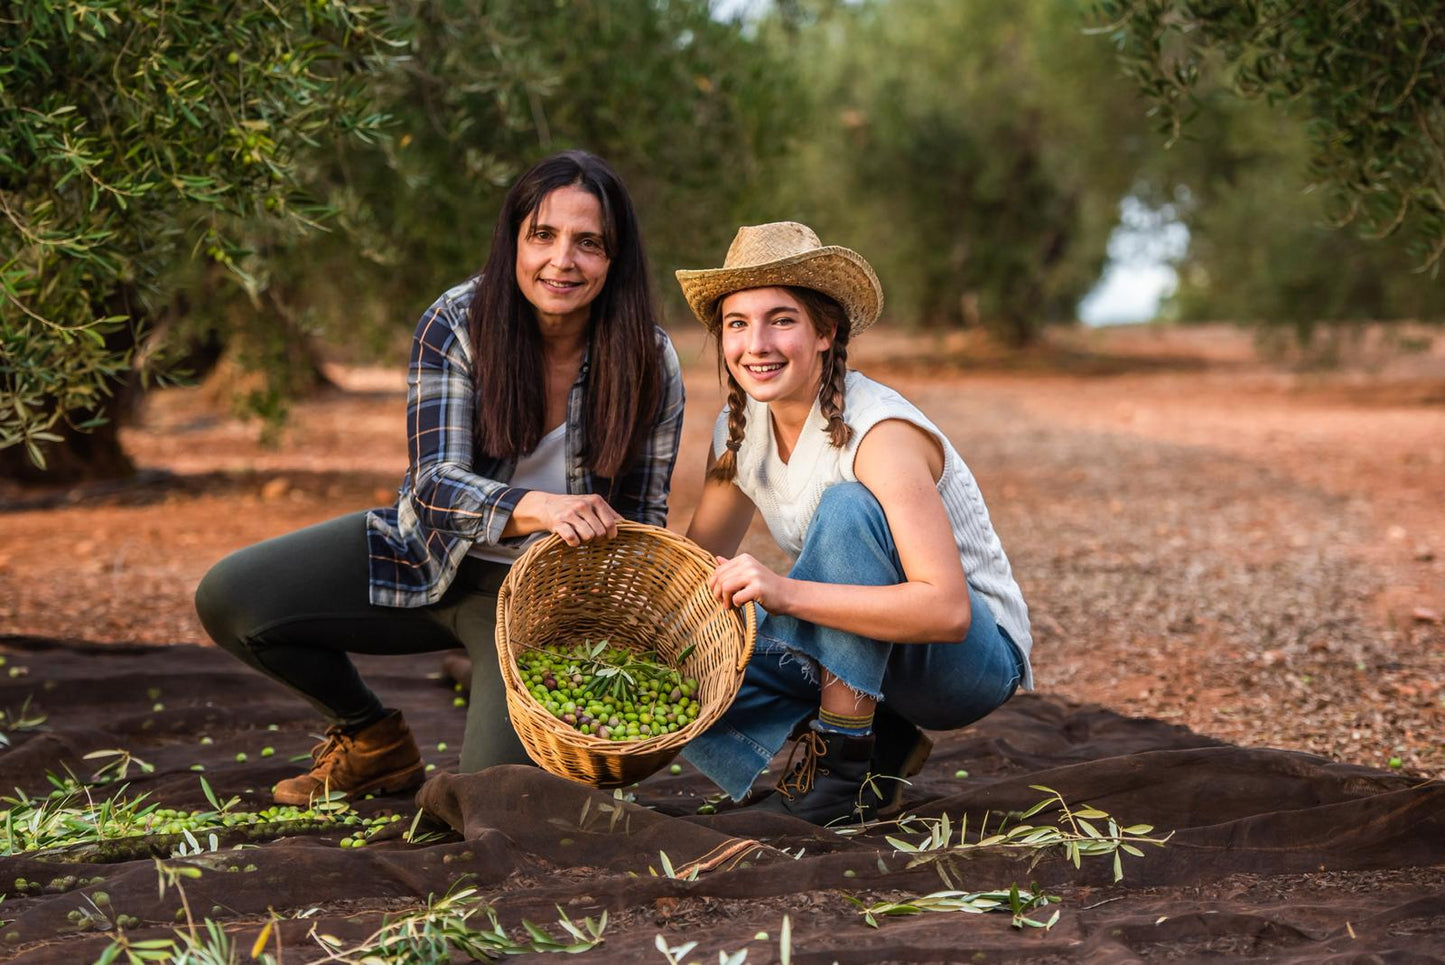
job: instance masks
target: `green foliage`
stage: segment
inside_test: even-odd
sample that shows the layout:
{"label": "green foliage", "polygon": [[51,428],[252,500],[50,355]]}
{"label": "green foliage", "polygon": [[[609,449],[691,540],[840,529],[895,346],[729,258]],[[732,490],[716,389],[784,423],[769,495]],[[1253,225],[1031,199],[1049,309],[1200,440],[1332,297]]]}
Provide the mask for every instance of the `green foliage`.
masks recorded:
{"label": "green foliage", "polygon": [[1242,3],[1213,0],[1101,0],[1096,10],[1126,69],[1152,104],[1163,128],[1176,140],[1198,105],[1196,92],[1217,77],[1238,95],[1292,108],[1306,121],[1313,150],[1309,163],[1310,176],[1323,193],[1332,224],[1356,223],[1368,237],[1404,234],[1420,266],[1435,271],[1445,256],[1445,36],[1438,3],[1422,0],[1304,3],[1270,0]]}
{"label": "green foliage", "polygon": [[1016,928],[1035,927],[1049,930],[1059,920],[1060,912],[1056,909],[1046,922],[1027,917],[1029,912],[1059,901],[1059,897],[1043,893],[1036,884],[1029,889],[1021,889],[1015,884],[1006,890],[982,892],[942,891],[902,901],[883,901],[867,904],[850,897],[851,901],[858,905],[866,923],[876,929],[879,916],[909,916],[931,912],[959,912],[973,914],[1001,911],[1011,913],[1011,925]]}
{"label": "green foliage", "polygon": [[344,0],[275,5],[239,4],[220,9],[203,0],[173,2],[18,0],[0,20],[0,356],[0,447],[24,443],[37,464],[60,423],[91,425],[117,378],[129,367],[143,329],[167,301],[166,275],[176,263],[197,254],[223,267],[244,286],[255,287],[248,242],[238,223],[266,223],[289,229],[311,226],[322,213],[302,190],[302,160],[315,146],[339,137],[372,138],[384,120],[370,108],[365,76],[380,47],[375,6]]}
{"label": "green foliage", "polygon": [[17,711],[6,708],[0,708],[0,749],[11,745],[9,734],[34,731],[41,728],[48,718],[46,714],[33,710],[31,706],[31,697],[27,696]]}
{"label": "green foliage", "polygon": [[128,750],[118,748],[93,751],[82,756],[86,760],[107,760],[91,775],[91,782],[99,784],[125,780],[129,775],[131,767],[135,766],[142,774],[154,773],[155,767],[149,763],[135,756]]}
{"label": "green foliage", "polygon": [[[95,800],[84,785],[51,776],[53,790],[44,797],[28,795],[17,789],[15,796],[0,798],[0,856],[119,842],[189,854],[202,851],[195,835],[237,832],[252,837],[321,829],[354,829],[358,836],[398,820],[399,816],[363,818],[354,813],[339,793],[308,808],[276,805],[260,811],[237,809],[238,797],[220,801],[203,778],[198,779],[213,810],[185,811],[162,807],[143,794],[128,799],[123,785],[109,798]],[[100,754],[123,755],[124,762],[150,768],[123,751],[105,751]]]}
{"label": "green foliage", "polygon": [[[986,813],[971,841],[966,814],[956,827],[945,814],[936,820],[906,816],[897,822],[899,829],[908,833],[924,832],[924,838],[913,843],[891,835],[885,838],[898,852],[911,855],[907,868],[932,864],[947,887],[957,889],[952,876],[959,873],[957,862],[966,855],[983,851],[1031,853],[1031,867],[1047,854],[1058,850],[1078,869],[1084,857],[1111,857],[1115,882],[1123,878],[1122,855],[1144,856],[1138,845],[1163,846],[1172,834],[1157,838],[1147,836],[1155,829],[1147,824],[1120,826],[1114,817],[1092,806],[1071,809],[1058,790],[1034,784],[1030,786],[1049,795],[1016,817],[1002,813],[992,832],[988,829],[990,815]],[[1025,820],[1049,809],[1056,814],[1054,824],[1026,825]],[[1102,831],[1097,822],[1106,822]]]}
{"label": "green foliage", "polygon": [[[458,883],[444,897],[429,896],[424,908],[388,919],[379,929],[358,942],[349,943],[313,928],[309,936],[319,945],[325,961],[366,965],[415,965],[452,960],[455,953],[471,961],[491,961],[507,956],[531,953],[581,953],[601,944],[608,919],[605,911],[597,921],[586,917],[578,924],[559,909],[558,927],[567,937],[557,938],[527,920],[522,921],[523,939],[515,939],[501,925],[493,908],[479,897],[477,888]],[[121,929],[97,959],[96,964],[162,962],[174,965],[230,965],[243,960],[241,948],[222,924],[210,918],[194,920],[182,878],[198,879],[202,874],[199,868],[183,864],[168,865],[156,860],[161,898],[171,886],[180,894],[186,926],[174,929],[172,938],[133,940]],[[245,960],[271,965],[283,959],[274,912],[252,943]],[[277,948],[275,956],[265,950],[274,935]],[[483,914],[488,923],[480,928],[472,921]],[[319,909],[311,908],[296,917],[309,917]]]}
{"label": "green foliage", "polygon": [[407,334],[420,304],[481,266],[506,186],[531,162],[562,147],[582,146],[612,160],[636,194],[660,279],[674,266],[713,258],[768,175],[760,159],[781,155],[790,87],[772,52],[736,25],[712,18],[707,0],[595,0],[540,4],[526,0],[324,0],[304,5],[217,7],[195,0],[175,4],[25,0],[0,27],[0,250],[17,252],[1,265],[0,447],[25,443],[38,463],[65,423],[93,429],[110,393],[136,369],[151,379],[185,365],[190,346],[223,347],[238,373],[238,407],[280,425],[290,400],[314,384],[317,338],[355,354],[385,350]]}
{"label": "green foliage", "polygon": [[1026,343],[1049,321],[1073,321],[1075,306],[1100,273],[1120,198],[1129,186],[1139,144],[1132,89],[1122,82],[1109,56],[1081,41],[1083,6],[1074,0],[1034,0],[1013,4],[959,3],[954,0],[897,0],[826,7],[781,36],[811,73],[806,83],[815,92],[814,127],[798,132],[797,209],[823,236],[861,250],[881,273],[893,317],[937,325],[982,324],[1009,343]]}
{"label": "green foliage", "polygon": [[[586,916],[579,925],[558,908],[558,926],[567,936],[559,939],[524,918],[522,923],[525,939],[515,940],[500,923],[493,908],[478,895],[478,888],[458,884],[445,897],[429,897],[425,908],[391,919],[364,940],[354,944],[313,930],[312,935],[327,956],[326,960],[359,965],[410,965],[414,963],[449,961],[454,953],[465,955],[471,961],[491,961],[506,955],[549,952],[574,953],[587,952],[601,943],[608,920],[605,912],[596,920]],[[484,913],[488,924],[478,928],[471,920]]]}

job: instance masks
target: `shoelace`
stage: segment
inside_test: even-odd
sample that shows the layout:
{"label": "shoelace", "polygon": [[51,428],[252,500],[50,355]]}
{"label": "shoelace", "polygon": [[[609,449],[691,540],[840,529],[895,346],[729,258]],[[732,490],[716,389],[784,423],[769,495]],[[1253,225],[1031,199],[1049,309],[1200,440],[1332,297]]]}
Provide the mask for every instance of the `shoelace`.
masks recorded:
{"label": "shoelace", "polygon": [[353,742],[353,737],[338,729],[332,729],[327,732],[325,740],[314,747],[311,752],[313,763],[312,771],[325,769],[328,773],[340,758],[344,756]]}
{"label": "shoelace", "polygon": [[[819,769],[818,764],[820,758],[826,754],[827,748],[826,742],[820,734],[810,729],[796,741],[787,764],[788,773],[780,779],[775,788],[789,800],[793,800],[795,796],[808,793],[813,786]],[[804,758],[794,766],[793,762],[801,748]]]}

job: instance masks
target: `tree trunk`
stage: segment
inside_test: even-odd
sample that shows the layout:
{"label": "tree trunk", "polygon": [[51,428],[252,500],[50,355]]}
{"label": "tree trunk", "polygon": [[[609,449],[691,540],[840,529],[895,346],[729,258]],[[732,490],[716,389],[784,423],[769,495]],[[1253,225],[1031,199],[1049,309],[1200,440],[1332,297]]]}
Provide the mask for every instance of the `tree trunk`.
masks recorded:
{"label": "tree trunk", "polygon": [[993,318],[992,333],[997,340],[1007,347],[1016,350],[1026,348],[1035,343],[1039,334],[1037,326],[1032,323],[1029,316],[1020,312],[1009,312]]}
{"label": "tree trunk", "polygon": [[[213,333],[187,346],[185,354],[167,360],[168,367],[186,372],[191,379],[210,378],[212,392],[227,397],[251,392],[264,400],[273,396],[283,401],[308,396],[336,386],[325,374],[317,348],[307,334],[300,316],[278,286],[264,293],[266,314],[238,327],[243,334],[271,340],[261,348],[260,370],[246,373],[244,364],[222,361],[228,348],[234,351],[244,336],[227,341]],[[100,414],[107,421],[93,430],[82,432],[60,425],[54,430],[63,441],[42,445],[47,467],[40,470],[30,460],[24,445],[0,449],[0,479],[39,485],[61,485],[129,479],[136,468],[122,447],[119,430],[134,417],[143,391],[133,366],[111,381],[109,393],[98,409],[72,415],[76,423]],[[142,366],[146,355],[158,342],[175,340],[174,322],[192,308],[183,293],[148,331],[144,344],[137,346],[135,335],[143,310],[129,291],[121,290],[96,307],[97,315],[129,315],[135,322],[106,335],[106,348],[115,356],[127,355]],[[271,417],[279,425],[285,418],[284,403]]]}
{"label": "tree trunk", "polygon": [[[27,484],[62,485],[129,478],[135,474],[135,466],[123,449],[119,434],[120,425],[133,416],[140,386],[132,368],[128,368],[110,381],[103,403],[95,409],[72,414],[72,421],[83,422],[99,414],[107,421],[94,429],[82,432],[63,424],[51,430],[62,437],[59,443],[41,443],[47,467],[43,470],[34,465],[23,444],[0,450],[0,478]],[[129,316],[133,321],[105,335],[105,347],[111,355],[131,357],[137,346],[136,332],[140,327],[142,307],[129,288],[122,288],[93,304],[97,316]]]}
{"label": "tree trunk", "polygon": [[[93,430],[82,432],[66,427],[57,431],[63,441],[43,444],[47,467],[42,470],[31,461],[24,446],[16,445],[0,451],[0,478],[28,484],[50,484],[59,485],[130,478],[135,472],[134,464],[123,450],[119,436],[119,422],[126,405],[112,396],[102,410],[108,421]],[[121,386],[116,393],[125,391]]]}

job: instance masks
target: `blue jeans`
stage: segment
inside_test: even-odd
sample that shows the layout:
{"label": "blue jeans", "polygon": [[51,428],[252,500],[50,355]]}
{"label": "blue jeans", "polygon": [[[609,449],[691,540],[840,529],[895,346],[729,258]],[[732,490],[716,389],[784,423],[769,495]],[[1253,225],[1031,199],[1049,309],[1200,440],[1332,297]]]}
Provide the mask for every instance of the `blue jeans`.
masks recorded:
{"label": "blue jeans", "polygon": [[[983,717],[1011,698],[1021,680],[1023,665],[1020,651],[997,624],[986,601],[970,587],[971,625],[967,636],[958,643],[894,644],[780,615],[763,615],[753,655],[737,698],[720,720],[688,745],[681,754],[736,800],[742,797],[799,723],[818,712],[820,697],[819,666],[854,690],[885,702],[897,714],[925,729],[957,729]],[[794,579],[849,585],[895,585],[906,580],[882,507],[868,490],[859,483],[841,483],[827,489],[805,537],[802,553],[788,575]]]}

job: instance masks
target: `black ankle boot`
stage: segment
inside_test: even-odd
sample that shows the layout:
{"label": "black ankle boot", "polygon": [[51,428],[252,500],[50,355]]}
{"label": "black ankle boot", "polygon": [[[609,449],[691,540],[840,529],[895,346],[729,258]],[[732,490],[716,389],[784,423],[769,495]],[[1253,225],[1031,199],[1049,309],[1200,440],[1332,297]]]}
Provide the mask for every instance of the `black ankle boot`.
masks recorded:
{"label": "black ankle boot", "polygon": [[870,765],[884,798],[878,809],[881,816],[889,815],[900,808],[907,785],[906,779],[919,773],[932,750],[933,742],[920,728],[880,704],[875,713],[874,724],[875,746]]}
{"label": "black ankle boot", "polygon": [[791,760],[788,772],[777,785],[777,793],[756,805],[757,809],[789,814],[819,825],[855,823],[874,819],[888,792],[871,779],[870,764],[875,742],[873,735],[853,736],[834,732],[810,730],[800,737],[794,749],[794,758],[801,752],[803,758],[794,765]]}

